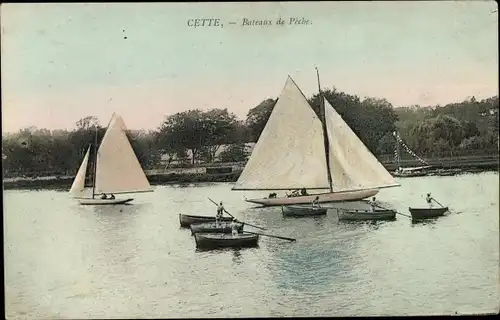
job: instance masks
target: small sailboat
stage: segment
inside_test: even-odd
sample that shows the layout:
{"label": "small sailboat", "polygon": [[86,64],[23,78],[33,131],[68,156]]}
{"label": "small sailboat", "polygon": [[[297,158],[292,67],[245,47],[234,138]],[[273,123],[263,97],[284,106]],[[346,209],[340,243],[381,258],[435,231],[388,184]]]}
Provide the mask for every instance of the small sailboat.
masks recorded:
{"label": "small sailboat", "polygon": [[370,197],[378,193],[380,188],[395,187],[399,185],[394,178],[368,149],[326,99],[320,94],[322,120],[316,114],[299,88],[289,76],[276,104],[260,136],[248,161],[232,190],[268,190],[276,191],[305,189],[318,191],[320,193],[283,197],[272,194],[267,198],[249,199],[245,201],[267,206],[276,206],[302,204],[310,204],[318,196],[318,203],[356,201]]}
{"label": "small sailboat", "polygon": [[[154,191],[149,182],[138,160],[126,135],[126,128],[122,118],[118,114],[113,114],[105,134],[98,149],[97,148],[97,130],[94,148],[92,166],[89,166],[89,160],[91,152],[91,146],[89,146],[75,178],[69,192],[71,196],[77,199],[81,205],[112,205],[128,203],[134,198],[109,198],[103,199],[98,196],[105,194],[121,194],[145,192],[150,192]],[[85,187],[85,179],[89,171],[88,167],[93,167],[91,191]]]}
{"label": "small sailboat", "polygon": [[[392,174],[397,177],[411,177],[424,176],[429,174],[428,169],[432,167],[428,163],[413,152],[404,142],[401,138],[398,132],[394,131],[393,134],[396,140],[395,153],[396,162],[398,166],[397,170]],[[412,167],[401,167],[401,153],[400,149],[401,145],[405,151],[422,164],[422,166]]]}

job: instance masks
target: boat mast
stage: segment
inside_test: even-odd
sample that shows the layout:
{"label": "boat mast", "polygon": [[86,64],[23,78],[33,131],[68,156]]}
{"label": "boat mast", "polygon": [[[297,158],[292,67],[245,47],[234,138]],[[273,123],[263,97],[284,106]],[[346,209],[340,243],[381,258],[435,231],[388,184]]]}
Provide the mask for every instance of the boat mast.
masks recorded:
{"label": "boat mast", "polygon": [[324,142],[326,161],[328,179],[330,190],[330,192],[333,192],[332,180],[331,175],[331,170],[329,160],[329,141],[327,131],[325,115],[325,110],[324,97],[323,99],[320,83],[319,71],[317,67],[315,67],[316,71],[317,71],[318,87],[319,92],[320,108],[320,115],[323,131]]}
{"label": "boat mast", "polygon": [[400,151],[400,143],[399,134],[396,130],[395,132],[396,146],[396,159],[398,167],[397,169],[399,169],[400,166],[401,168]]}
{"label": "boat mast", "polygon": [[95,197],[95,189],[96,181],[97,163],[97,140],[98,128],[96,124],[94,147],[94,164],[92,190],[92,199],[96,198]]}

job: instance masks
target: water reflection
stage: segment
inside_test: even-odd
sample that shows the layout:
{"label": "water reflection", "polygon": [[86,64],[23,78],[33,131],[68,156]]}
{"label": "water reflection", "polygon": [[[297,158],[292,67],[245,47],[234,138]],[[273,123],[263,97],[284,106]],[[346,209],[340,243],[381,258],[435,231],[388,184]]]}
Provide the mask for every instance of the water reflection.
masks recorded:
{"label": "water reflection", "polygon": [[394,221],[372,220],[362,220],[358,221],[352,220],[341,220],[342,224],[349,225],[369,226],[372,230],[376,230],[381,226],[388,224],[394,223],[395,219]]}
{"label": "water reflection", "polygon": [[93,215],[88,215],[86,220],[90,229],[88,231],[92,239],[89,239],[89,254],[94,256],[92,260],[96,258],[100,262],[100,266],[114,270],[119,273],[123,273],[127,274],[134,273],[135,268],[134,263],[130,263],[137,257],[137,253],[139,249],[139,243],[136,238],[137,228],[136,222],[140,212],[146,204],[134,204],[136,205],[92,206]]}
{"label": "water reflection", "polygon": [[376,231],[379,224],[350,224],[338,226],[325,223],[326,219],[318,220],[311,224],[316,230],[315,239],[301,239],[292,246],[282,247],[268,248],[268,252],[273,256],[267,259],[272,281],[276,282],[277,287],[285,291],[290,290],[307,294],[313,292],[320,294],[327,294],[335,283],[344,282],[348,283],[356,281],[358,276],[353,270],[353,264],[356,257],[359,243],[364,237],[367,231]]}
{"label": "water reflection", "polygon": [[251,247],[231,248],[232,247],[226,248],[217,248],[213,249],[205,248],[196,248],[195,251],[196,253],[213,254],[225,254],[231,251],[233,255],[233,259],[241,259],[241,252],[239,251],[252,250],[257,250],[260,248],[258,244],[257,246]]}
{"label": "water reflection", "polygon": [[411,227],[428,226],[429,226],[432,228],[434,228],[438,218],[428,218],[430,219],[420,220],[412,220],[411,225]]}
{"label": "water reflection", "polygon": [[325,225],[325,221],[324,217],[315,217],[314,219],[313,217],[316,227],[324,227]]}
{"label": "water reflection", "polygon": [[235,249],[237,250],[233,250],[233,254],[232,261],[236,264],[241,264],[242,262],[242,257],[241,253],[239,249]]}

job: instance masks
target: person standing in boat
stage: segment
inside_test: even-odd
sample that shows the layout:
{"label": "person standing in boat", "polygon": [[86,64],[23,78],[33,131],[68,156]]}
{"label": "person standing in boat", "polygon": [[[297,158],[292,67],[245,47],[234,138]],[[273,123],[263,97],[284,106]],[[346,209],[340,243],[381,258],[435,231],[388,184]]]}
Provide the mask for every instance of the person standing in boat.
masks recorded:
{"label": "person standing in boat", "polygon": [[377,211],[376,210],[377,208],[376,197],[372,197],[372,200],[368,203],[370,204],[370,208],[371,212]]}
{"label": "person standing in boat", "polygon": [[426,201],[429,207],[429,208],[433,208],[433,200],[435,200],[431,197],[431,193],[427,193]]}
{"label": "person standing in boat", "polygon": [[221,201],[217,208],[216,220],[216,224],[219,225],[219,223],[223,215],[224,209],[223,202]]}
{"label": "person standing in boat", "polygon": [[319,196],[315,196],[317,197],[312,201],[312,207],[313,209],[320,208],[319,201]]}

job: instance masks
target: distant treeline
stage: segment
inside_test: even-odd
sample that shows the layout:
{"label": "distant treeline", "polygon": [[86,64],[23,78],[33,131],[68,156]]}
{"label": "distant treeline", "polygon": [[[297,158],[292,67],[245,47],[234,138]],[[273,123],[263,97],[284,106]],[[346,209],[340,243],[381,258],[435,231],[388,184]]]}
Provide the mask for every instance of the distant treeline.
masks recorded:
{"label": "distant treeline", "polygon": [[[418,106],[394,108],[387,100],[371,98],[361,99],[357,96],[330,89],[323,92],[325,97],[372,152],[378,156],[393,154],[396,142],[393,132],[398,131],[401,137],[414,152],[422,156],[438,156],[445,153],[478,150],[490,152],[496,152],[498,144],[498,96],[478,101],[474,97],[459,103],[454,103],[443,106],[423,107]],[[240,120],[226,109],[213,109],[207,112],[195,109],[167,116],[157,129],[149,131],[128,131],[128,136],[142,166],[147,169],[160,167],[160,158],[188,163],[200,162],[232,162],[245,161],[248,156],[244,143],[257,141],[268,119],[277,99],[266,99],[257,106],[249,110],[245,122]],[[2,163],[5,176],[28,175],[34,173],[75,174],[90,143],[94,143],[96,130],[98,143],[102,139],[105,130],[95,117],[87,117],[78,121],[74,130],[50,130],[31,127],[15,133],[3,135]],[[319,114],[319,100],[317,94],[308,99],[314,110]],[[222,145],[232,145],[216,156],[215,156]]]}

